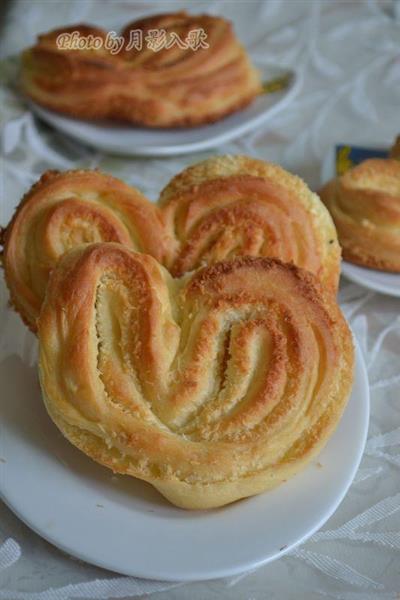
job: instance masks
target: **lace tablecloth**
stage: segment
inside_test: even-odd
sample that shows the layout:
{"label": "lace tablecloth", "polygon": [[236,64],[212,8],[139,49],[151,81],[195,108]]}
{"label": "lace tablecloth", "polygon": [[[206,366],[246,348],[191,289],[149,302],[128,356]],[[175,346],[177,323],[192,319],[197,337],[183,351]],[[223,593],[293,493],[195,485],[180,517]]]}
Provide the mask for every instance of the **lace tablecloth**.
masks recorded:
{"label": "lace tablecloth", "polygon": [[[296,599],[390,600],[400,596],[400,299],[386,297],[342,280],[340,302],[358,338],[367,361],[372,398],[370,430],[365,454],[350,492],[329,522],[304,545],[272,564],[236,578],[181,585],[138,580],[113,574],[70,558],[38,537],[16,518],[4,505],[0,505],[0,600],[51,600],[131,598],[149,594],[158,598],[197,599],[219,598],[261,600],[277,598]],[[362,145],[388,146],[400,129],[400,11],[395,2],[279,1],[259,2],[190,2],[191,11],[218,13],[231,17],[239,34],[254,57],[266,58],[298,69],[302,76],[302,87],[289,107],[261,128],[242,139],[214,150],[219,153],[243,153],[278,162],[301,176],[314,188],[318,187],[321,161],[335,142],[350,142]],[[166,159],[120,159],[87,149],[35,121],[13,89],[13,63],[9,60],[1,62],[1,73],[5,84],[1,90],[2,120],[2,223],[7,222],[22,193],[48,168],[100,167],[141,189],[155,199],[161,187],[184,166],[214,153]],[[14,55],[33,41],[36,33],[69,23],[88,21],[113,31],[137,16],[166,9],[166,4],[123,1],[36,0],[28,3],[21,0],[10,4],[1,38],[2,56]],[[34,340],[19,324],[19,319],[6,308],[7,294],[2,283],[2,326],[16,328],[15,347],[1,350],[3,358],[7,352],[20,352],[29,362]],[[184,2],[169,3],[168,9],[184,8]]]}

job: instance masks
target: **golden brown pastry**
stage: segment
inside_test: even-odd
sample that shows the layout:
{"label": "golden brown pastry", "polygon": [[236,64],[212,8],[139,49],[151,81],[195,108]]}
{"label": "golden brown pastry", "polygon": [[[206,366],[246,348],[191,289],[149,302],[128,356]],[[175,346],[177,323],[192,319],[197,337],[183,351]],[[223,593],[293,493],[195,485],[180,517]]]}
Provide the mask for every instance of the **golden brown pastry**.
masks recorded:
{"label": "golden brown pastry", "polygon": [[396,139],[390,151],[389,157],[392,158],[396,159],[400,159],[400,134]]}
{"label": "golden brown pastry", "polygon": [[336,292],[340,270],[340,251],[335,228],[327,210],[302,180],[277,165],[244,156],[219,156],[207,160],[188,168],[174,178],[161,193],[160,204],[167,230],[174,234],[178,244],[167,261],[167,265],[175,276],[208,263],[240,255],[265,256],[275,256],[286,262],[292,262],[316,274],[325,285]]}
{"label": "golden brown pastry", "polygon": [[363,162],[348,171],[344,175],[333,180],[324,186],[320,193],[321,198],[330,212],[335,223],[344,258],[350,262],[383,271],[400,272],[400,162],[393,159],[371,159]]}
{"label": "golden brown pastry", "polygon": [[[106,31],[86,25],[66,27],[39,36],[36,45],[24,52],[22,64],[22,85],[24,92],[36,102],[48,108],[80,118],[117,120],[157,127],[196,125],[213,122],[249,104],[262,90],[260,78],[234,33],[230,22],[220,17],[204,15],[190,16],[185,11],[154,16],[131,23],[122,33],[123,46],[118,52],[105,47]],[[60,35],[76,32],[83,38],[90,36],[100,39],[101,45],[98,49],[61,49],[56,45]],[[196,49],[182,47],[177,41],[177,35],[187,46],[193,32],[202,30],[206,37],[196,34],[203,47]],[[142,49],[130,48],[131,32],[142,31]],[[165,38],[155,42],[153,31],[165,31]],[[171,46],[156,51],[150,48],[164,43]]]}
{"label": "golden brown pastry", "polygon": [[314,272],[329,289],[336,291],[340,267],[340,251],[334,226],[328,212],[319,200],[300,179],[277,166],[244,156],[223,156],[209,159],[185,170],[173,179],[161,194],[159,207],[149,202],[137,191],[114,178],[96,171],[47,172],[26,195],[3,234],[5,272],[13,303],[27,324],[34,330],[50,271],[65,251],[80,244],[101,241],[116,241],[153,256],[168,268],[175,277],[200,266],[239,255],[274,256]]}
{"label": "golden brown pastry", "polygon": [[37,318],[43,300],[50,271],[66,251],[81,244],[102,241],[118,242],[139,251],[146,251],[159,260],[163,260],[163,231],[156,208],[137,191],[115,178],[96,171],[71,171],[63,173],[48,170],[23,198],[7,228],[2,232],[3,256],[3,265],[12,303],[27,325],[35,332]]}
{"label": "golden brown pastry", "polygon": [[273,487],[299,471],[321,450],[337,425],[349,395],[352,379],[353,353],[351,333],[332,295],[326,292],[311,273],[275,259],[244,257],[215,264],[175,280],[155,259],[114,243],[80,247],[64,256],[50,278],[38,325],[40,352],[40,378],[47,411],[65,436],[90,457],[115,471],[148,481],[176,506],[195,509],[216,507]]}

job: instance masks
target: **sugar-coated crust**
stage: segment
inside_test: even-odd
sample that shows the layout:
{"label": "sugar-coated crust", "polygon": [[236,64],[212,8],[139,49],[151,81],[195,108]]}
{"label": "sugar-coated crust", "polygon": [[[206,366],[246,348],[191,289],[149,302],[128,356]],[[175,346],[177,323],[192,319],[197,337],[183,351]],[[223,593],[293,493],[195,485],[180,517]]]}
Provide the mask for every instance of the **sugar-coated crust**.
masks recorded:
{"label": "sugar-coated crust", "polygon": [[[205,15],[191,16],[184,12],[152,16],[129,24],[122,33],[124,48],[114,55],[103,46],[97,50],[59,49],[56,41],[59,34],[77,32],[81,37],[91,35],[105,40],[106,31],[87,25],[65,27],[39,36],[36,45],[23,53],[21,80],[24,92],[42,106],[76,117],[90,119],[107,119],[141,124],[152,127],[192,126],[213,122],[246,106],[261,92],[261,82],[257,71],[251,64],[246,52],[237,39],[229,22],[223,18]],[[156,51],[147,48],[147,39],[150,30],[165,30],[167,40],[176,33],[184,40],[189,32],[201,29],[206,33],[208,48],[184,49],[174,46]],[[126,50],[132,30],[142,30],[142,50]]]}
{"label": "sugar-coated crust", "polygon": [[370,268],[390,272],[400,272],[400,161],[392,159],[370,159],[358,165],[340,177],[329,182],[322,188],[320,195],[331,214],[335,224],[345,260]]}
{"label": "sugar-coated crust", "polygon": [[4,266],[13,304],[27,324],[34,330],[50,271],[66,251],[82,243],[116,241],[153,256],[168,268],[175,277],[201,266],[239,255],[272,256],[294,263],[315,273],[328,288],[336,292],[340,267],[340,251],[335,230],[328,212],[319,200],[299,178],[274,165],[243,156],[221,156],[206,160],[185,170],[173,179],[161,194],[158,207],[144,198],[137,190],[110,176],[97,171],[46,172],[23,198],[10,223],[3,232]]}
{"label": "sugar-coated crust", "polygon": [[[186,270],[193,255],[198,257],[197,263],[191,264],[192,268],[200,265],[203,257],[209,262],[207,238],[211,242],[215,232],[217,219],[222,240],[215,244],[216,259],[225,259],[231,251],[235,254],[274,256],[312,271],[333,291],[337,289],[340,271],[340,249],[335,228],[328,212],[318,198],[301,179],[277,165],[242,155],[228,155],[213,157],[188,168],[174,178],[160,194],[160,202],[166,215],[174,224],[169,225],[187,245],[171,263],[173,273],[180,274]],[[205,251],[199,254],[198,247],[205,245]],[[240,228],[241,236],[236,233],[236,228]]]}
{"label": "sugar-coated crust", "polygon": [[270,489],[302,469],[322,449],[338,423],[350,393],[353,369],[353,349],[350,331],[331,293],[325,291],[312,274],[276,259],[257,257],[241,257],[203,268],[176,280],[153,258],[112,242],[77,248],[65,255],[51,275],[38,324],[41,386],[48,413],[66,437],[90,457],[115,471],[148,481],[177,506],[198,509],[215,507]]}
{"label": "sugar-coated crust", "polygon": [[12,304],[32,331],[36,331],[36,320],[40,310],[50,272],[64,252],[80,244],[101,241],[116,241],[140,251],[149,252],[161,262],[164,258],[165,249],[163,228],[156,208],[137,190],[111,176],[97,171],[75,170],[65,172],[47,171],[42,176],[23,197],[7,227],[1,230],[0,242],[3,246],[3,266]]}

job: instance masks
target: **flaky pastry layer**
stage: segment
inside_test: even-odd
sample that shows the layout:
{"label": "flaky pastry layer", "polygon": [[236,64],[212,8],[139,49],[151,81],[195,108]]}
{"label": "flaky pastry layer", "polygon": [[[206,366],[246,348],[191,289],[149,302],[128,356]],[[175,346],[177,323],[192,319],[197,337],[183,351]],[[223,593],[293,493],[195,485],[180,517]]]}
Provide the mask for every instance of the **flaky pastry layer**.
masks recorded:
{"label": "flaky pastry layer", "polygon": [[323,447],[337,425],[350,392],[353,367],[353,349],[350,331],[331,293],[326,293],[312,274],[276,259],[244,257],[215,264],[175,280],[154,258],[113,243],[76,248],[64,256],[52,274],[38,323],[40,379],[47,410],[64,435],[87,455],[116,472],[147,480],[175,505],[195,509],[217,507],[276,486],[305,467]]}
{"label": "flaky pastry layer", "polygon": [[34,330],[50,272],[64,253],[78,245],[100,241],[121,243],[138,251],[153,255],[176,277],[207,264],[241,255],[273,256],[307,269],[316,274],[330,290],[336,291],[340,266],[340,251],[334,226],[327,210],[302,180],[276,165],[243,156],[219,156],[190,167],[174,178],[162,192],[158,206],[149,202],[135,189],[110,176],[97,171],[47,172],[24,197],[8,227],[3,232],[4,268],[13,304],[28,325]]}
{"label": "flaky pastry layer", "polygon": [[367,160],[325,185],[319,195],[330,212],[336,227],[344,258],[349,261],[370,268],[392,272],[400,272],[400,162],[394,159],[373,159]]}
{"label": "flaky pastry layer", "polygon": [[[38,103],[51,109],[77,117],[92,119],[107,119],[131,122],[153,127],[196,125],[213,122],[249,104],[263,90],[258,73],[251,63],[246,52],[237,39],[230,22],[220,17],[204,15],[192,16],[184,12],[151,16],[129,24],[122,32],[123,48],[114,54],[103,45],[97,49],[70,49],[57,47],[57,39],[60,34],[77,32],[81,38],[92,36],[105,41],[106,31],[87,25],[78,25],[59,29],[39,36],[36,45],[24,52],[22,63],[22,86],[25,93]],[[185,42],[190,32],[203,30],[206,38],[199,49],[185,48],[175,42],[177,36]],[[163,31],[167,47],[154,50],[148,47],[149,41],[156,30]],[[142,49],[128,49],[131,31],[142,31]]]}

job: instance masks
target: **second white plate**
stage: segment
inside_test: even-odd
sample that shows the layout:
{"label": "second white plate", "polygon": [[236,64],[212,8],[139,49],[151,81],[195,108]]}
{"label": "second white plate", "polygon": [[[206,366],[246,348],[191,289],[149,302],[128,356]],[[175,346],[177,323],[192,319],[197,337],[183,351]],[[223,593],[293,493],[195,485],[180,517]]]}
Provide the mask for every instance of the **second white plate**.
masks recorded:
{"label": "second white plate", "polygon": [[29,103],[34,113],[50,125],[77,140],[102,151],[129,156],[135,155],[144,156],[168,156],[202,151],[230,141],[260,126],[268,119],[287,106],[296,93],[299,86],[299,77],[295,72],[274,64],[257,64],[263,83],[287,78],[287,87],[280,91],[262,94],[248,107],[213,124],[198,127],[186,128],[154,129],[127,125],[103,124],[71,118],[43,108],[33,102]]}
{"label": "second white plate", "polygon": [[400,273],[392,273],[380,271],[363,267],[347,262],[343,261],[341,269],[343,275],[354,282],[372,290],[393,296],[400,297]]}
{"label": "second white plate", "polygon": [[[9,349],[0,362],[1,411],[2,433],[0,440],[0,493],[3,500],[26,524],[47,540],[68,553],[93,564],[125,574],[151,579],[188,581],[230,576],[260,566],[281,556],[305,540],[323,525],[340,504],[352,481],[362,456],[368,428],[369,408],[368,380],[361,352],[357,348],[354,386],[350,399],[338,428],[317,460],[300,474],[274,490],[220,509],[200,512],[182,510],[172,506],[148,484],[129,477],[113,476],[110,471],[96,464],[66,441],[48,417],[42,402],[35,367],[28,366],[22,358]],[[24,345],[25,349],[33,342],[31,336]]]}

